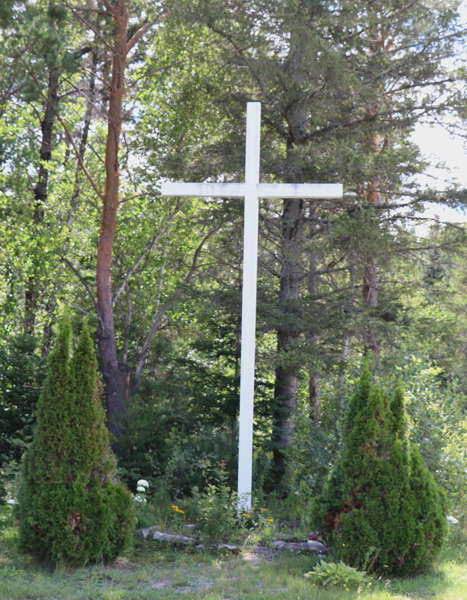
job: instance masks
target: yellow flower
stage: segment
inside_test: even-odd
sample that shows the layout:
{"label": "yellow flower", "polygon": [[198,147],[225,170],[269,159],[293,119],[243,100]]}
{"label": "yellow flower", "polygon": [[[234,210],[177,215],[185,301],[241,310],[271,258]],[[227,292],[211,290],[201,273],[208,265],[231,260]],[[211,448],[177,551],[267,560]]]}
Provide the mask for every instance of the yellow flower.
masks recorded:
{"label": "yellow flower", "polygon": [[172,505],[172,510],[176,511],[178,508],[176,505]]}
{"label": "yellow flower", "polygon": [[266,508],[260,508],[260,511],[268,511],[268,509]]}
{"label": "yellow flower", "polygon": [[242,516],[245,517],[251,518],[251,515],[246,513],[243,513]]}
{"label": "yellow flower", "polygon": [[268,523],[273,523],[273,519],[271,518],[269,518],[268,521]]}

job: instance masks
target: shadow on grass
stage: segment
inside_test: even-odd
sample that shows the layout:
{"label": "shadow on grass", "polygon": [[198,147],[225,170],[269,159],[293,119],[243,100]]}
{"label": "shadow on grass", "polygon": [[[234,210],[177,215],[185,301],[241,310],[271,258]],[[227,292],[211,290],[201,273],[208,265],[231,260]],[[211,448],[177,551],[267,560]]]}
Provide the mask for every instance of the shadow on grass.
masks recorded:
{"label": "shadow on grass", "polygon": [[133,551],[122,560],[108,567],[100,566],[78,569],[55,569],[18,553],[16,546],[16,530],[12,527],[0,530],[0,598],[70,598],[92,600],[99,598],[124,598],[130,600],[165,598],[169,600],[181,598],[181,594],[188,593],[197,598],[215,599],[229,597],[247,600],[288,600],[299,597],[326,600],[347,600],[363,597],[369,600],[438,600],[467,598],[467,545],[464,538],[451,539],[439,562],[440,566],[428,574],[406,579],[374,580],[372,586],[366,588],[361,596],[341,588],[327,590],[311,587],[303,574],[313,569],[318,559],[306,554],[280,554],[270,551],[259,557],[251,550],[254,561],[248,562],[245,557],[190,549],[179,550],[144,540],[136,540]]}
{"label": "shadow on grass", "polygon": [[434,571],[425,575],[419,575],[413,578],[399,579],[394,579],[388,584],[384,586],[389,593],[398,598],[414,598],[421,599],[442,598],[442,595],[450,588],[450,582],[443,571]]}

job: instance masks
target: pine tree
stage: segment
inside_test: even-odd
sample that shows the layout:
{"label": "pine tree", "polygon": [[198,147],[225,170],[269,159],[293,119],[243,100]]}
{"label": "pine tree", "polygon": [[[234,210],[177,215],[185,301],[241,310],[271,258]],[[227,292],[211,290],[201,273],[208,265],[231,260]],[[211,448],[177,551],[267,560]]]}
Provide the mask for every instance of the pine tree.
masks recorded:
{"label": "pine tree", "polygon": [[70,320],[67,314],[61,323],[55,345],[49,357],[48,373],[38,405],[37,425],[32,442],[24,458],[21,475],[18,511],[20,526],[19,546],[21,550],[55,563],[61,562],[80,565],[96,562],[111,562],[130,544],[133,523],[131,496],[124,486],[115,480],[115,459],[110,449],[96,366],[96,360],[87,323],[83,326],[79,343],[72,359],[71,352],[72,333]]}
{"label": "pine tree", "polygon": [[337,557],[348,564],[384,574],[411,575],[426,570],[432,563],[441,548],[446,533],[445,502],[443,493],[423,464],[416,448],[410,448],[406,435],[406,421],[402,392],[397,389],[391,402],[381,388],[370,383],[370,372],[365,367],[359,386],[351,400],[345,426],[343,452],[330,475],[322,495],[315,500],[312,511],[314,523],[328,533]]}

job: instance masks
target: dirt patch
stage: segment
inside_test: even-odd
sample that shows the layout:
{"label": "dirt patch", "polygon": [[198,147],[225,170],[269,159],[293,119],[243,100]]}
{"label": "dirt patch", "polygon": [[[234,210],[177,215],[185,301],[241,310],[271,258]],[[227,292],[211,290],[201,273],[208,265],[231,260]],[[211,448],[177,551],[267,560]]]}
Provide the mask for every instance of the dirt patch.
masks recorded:
{"label": "dirt patch", "polygon": [[280,552],[274,549],[270,548],[266,546],[262,546],[258,545],[253,550],[255,554],[258,558],[263,559],[269,561],[276,561],[280,560]]}
{"label": "dirt patch", "polygon": [[269,561],[267,562],[280,560],[280,554],[277,550],[269,548],[265,546],[261,546],[257,546],[248,548],[243,550],[241,554],[241,557],[245,562],[250,564],[255,567],[259,566],[262,560]]}
{"label": "dirt patch", "polygon": [[170,586],[172,585],[171,581],[159,581],[161,582],[157,582],[150,585],[150,588],[155,589],[163,589],[168,586]]}
{"label": "dirt patch", "polygon": [[216,585],[214,582],[203,578],[195,578],[186,583],[177,583],[170,579],[165,579],[151,583],[148,587],[152,589],[171,589],[182,594],[186,594],[192,592],[203,592],[212,588]]}

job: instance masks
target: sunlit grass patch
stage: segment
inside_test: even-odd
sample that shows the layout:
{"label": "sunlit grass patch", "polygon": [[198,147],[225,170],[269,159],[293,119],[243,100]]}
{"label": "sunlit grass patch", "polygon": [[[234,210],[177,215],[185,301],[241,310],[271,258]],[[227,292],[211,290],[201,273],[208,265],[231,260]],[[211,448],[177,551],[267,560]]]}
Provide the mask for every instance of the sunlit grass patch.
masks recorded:
{"label": "sunlit grass patch", "polygon": [[77,569],[51,569],[16,553],[13,534],[0,536],[0,600],[9,600],[231,600],[239,598],[243,600],[356,600],[360,598],[367,600],[467,600],[467,565],[459,560],[459,544],[463,545],[463,539],[457,539],[453,547],[447,548],[443,556],[450,559],[439,563],[431,573],[412,578],[388,580],[376,579],[359,593],[341,588],[328,590],[315,586],[304,578],[304,574],[312,570],[317,560],[312,556],[301,554],[281,554],[278,560],[272,552],[264,557],[255,554],[254,548],[247,548],[242,555],[223,555],[218,553],[161,547],[147,540],[138,541],[130,555],[119,559],[113,566],[98,565]]}

